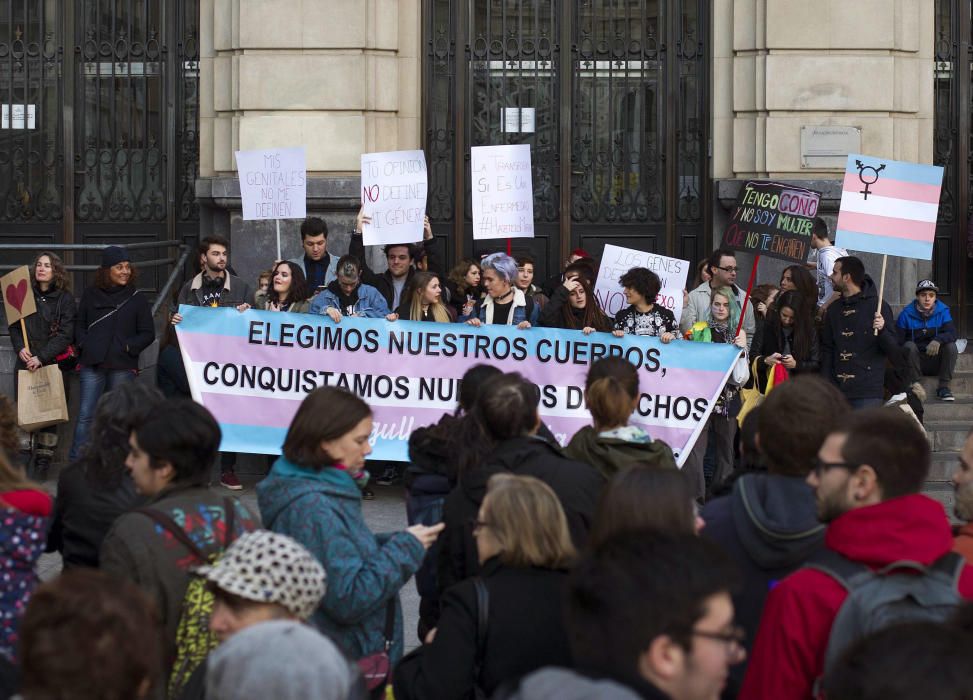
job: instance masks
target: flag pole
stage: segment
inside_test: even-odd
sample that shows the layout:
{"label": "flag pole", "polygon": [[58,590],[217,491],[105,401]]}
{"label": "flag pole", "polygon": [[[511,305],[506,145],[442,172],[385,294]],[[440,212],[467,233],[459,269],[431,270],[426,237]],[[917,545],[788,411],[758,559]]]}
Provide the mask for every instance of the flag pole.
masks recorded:
{"label": "flag pole", "polygon": [[741,310],[740,318],[734,335],[730,342],[736,339],[739,334],[744,322],[746,308],[750,299],[751,293],[755,279],[760,256],[758,252],[755,256],[750,278],[745,297]]}
{"label": "flag pole", "polygon": [[282,260],[281,251],[280,228],[280,219],[276,219],[276,238],[277,260]]}
{"label": "flag pole", "polygon": [[[884,288],[886,276],[887,259],[888,255],[883,255],[883,260],[882,267],[879,290],[877,313],[881,313],[884,294]],[[877,336],[879,332],[876,328],[873,335]]]}

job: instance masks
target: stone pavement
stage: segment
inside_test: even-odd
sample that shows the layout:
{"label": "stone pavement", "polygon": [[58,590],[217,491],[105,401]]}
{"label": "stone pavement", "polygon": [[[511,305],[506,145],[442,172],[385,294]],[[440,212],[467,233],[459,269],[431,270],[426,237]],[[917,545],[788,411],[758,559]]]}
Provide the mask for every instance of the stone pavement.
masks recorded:
{"label": "stone pavement", "polygon": [[[376,497],[374,501],[363,501],[363,508],[366,521],[373,532],[387,532],[403,530],[407,525],[402,486],[385,487],[373,486]],[[418,619],[419,600],[414,579],[410,579],[400,593],[404,616],[405,645],[407,652],[420,644],[416,634]],[[48,580],[56,576],[61,570],[61,558],[58,553],[42,555],[37,569],[42,580]],[[246,488],[238,495],[247,506],[257,513],[256,493],[253,488],[256,478],[252,479],[243,476]],[[52,493],[56,490],[56,480],[50,480],[44,484],[48,491]]]}

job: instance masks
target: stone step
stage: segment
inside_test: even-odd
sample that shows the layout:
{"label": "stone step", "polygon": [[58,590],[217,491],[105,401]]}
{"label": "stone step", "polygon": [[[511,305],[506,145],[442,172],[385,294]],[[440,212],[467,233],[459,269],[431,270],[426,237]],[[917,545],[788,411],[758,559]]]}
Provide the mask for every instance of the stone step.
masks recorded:
{"label": "stone step", "polygon": [[929,435],[933,452],[948,452],[957,453],[962,449],[971,426],[970,421],[958,421],[952,420],[942,421],[926,419],[924,426]]}
{"label": "stone step", "polygon": [[956,370],[959,371],[968,371],[973,370],[973,352],[968,352],[963,353],[958,356]]}
{"label": "stone step", "polygon": [[[973,371],[967,370],[962,371],[956,371],[950,386],[953,393],[957,398],[973,398]],[[926,390],[930,402],[936,401],[935,396],[935,392],[938,386],[938,377],[923,377],[921,383]]]}
{"label": "stone step", "polygon": [[952,451],[934,451],[931,456],[931,466],[927,481],[930,483],[950,483],[957,464],[959,453]]}
{"label": "stone step", "polygon": [[930,397],[924,405],[924,421],[929,422],[943,421],[956,422],[968,421],[973,428],[973,397],[962,397],[953,402],[946,402]]}

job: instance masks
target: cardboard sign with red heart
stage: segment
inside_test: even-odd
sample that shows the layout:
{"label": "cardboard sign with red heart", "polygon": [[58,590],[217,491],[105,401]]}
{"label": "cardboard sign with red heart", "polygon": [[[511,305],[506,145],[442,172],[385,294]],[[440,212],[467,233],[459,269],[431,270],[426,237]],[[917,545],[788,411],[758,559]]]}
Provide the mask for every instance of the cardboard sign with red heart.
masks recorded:
{"label": "cardboard sign with red heart", "polygon": [[5,275],[0,278],[0,292],[3,296],[7,323],[12,324],[23,318],[36,312],[36,306],[32,288],[30,282],[29,266],[22,266]]}

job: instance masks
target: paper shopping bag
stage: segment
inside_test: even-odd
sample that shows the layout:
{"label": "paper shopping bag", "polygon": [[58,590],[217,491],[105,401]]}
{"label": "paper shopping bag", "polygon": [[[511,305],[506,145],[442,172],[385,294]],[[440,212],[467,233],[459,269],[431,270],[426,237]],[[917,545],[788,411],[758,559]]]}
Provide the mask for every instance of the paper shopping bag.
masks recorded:
{"label": "paper shopping bag", "polygon": [[56,424],[67,422],[69,418],[62,374],[57,365],[46,365],[33,372],[21,369],[18,373],[18,426],[28,432]]}

